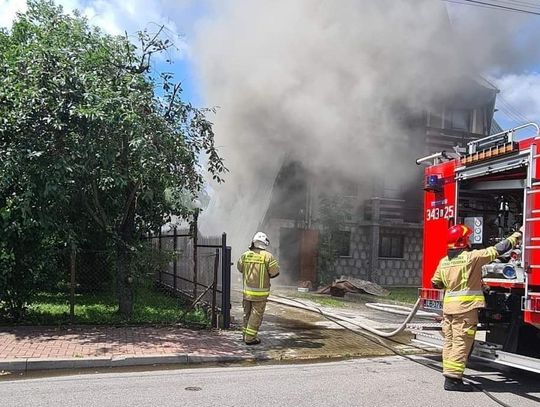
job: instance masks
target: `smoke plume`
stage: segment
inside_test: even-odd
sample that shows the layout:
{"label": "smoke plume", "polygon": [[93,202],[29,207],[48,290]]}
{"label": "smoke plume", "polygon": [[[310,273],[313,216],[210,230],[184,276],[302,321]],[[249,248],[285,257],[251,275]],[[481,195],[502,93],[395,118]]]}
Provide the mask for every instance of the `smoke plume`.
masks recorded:
{"label": "smoke plume", "polygon": [[313,175],[334,173],[361,182],[383,175],[397,183],[416,182],[413,157],[404,155],[411,137],[422,137],[422,134],[411,135],[410,120],[458,89],[463,77],[474,73],[464,53],[457,47],[444,3],[437,0],[375,0],[371,1],[279,0],[266,1],[231,0],[217,3],[214,15],[199,25],[194,52],[207,105],[219,106],[215,121],[217,142],[230,170],[225,184],[215,187],[213,204],[207,209],[205,221],[201,223],[207,232],[229,231],[235,247],[245,248],[267,209],[270,191],[278,170],[284,160],[299,160]]}

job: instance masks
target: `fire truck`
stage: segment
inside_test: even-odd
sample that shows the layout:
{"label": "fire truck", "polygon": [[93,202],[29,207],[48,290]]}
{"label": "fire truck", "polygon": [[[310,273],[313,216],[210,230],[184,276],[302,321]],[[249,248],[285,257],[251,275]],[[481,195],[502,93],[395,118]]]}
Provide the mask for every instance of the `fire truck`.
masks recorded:
{"label": "fire truck", "polygon": [[[490,247],[524,225],[522,244],[482,268],[486,308],[479,311],[479,327],[472,356],[494,363],[520,368],[540,373],[540,130],[538,124],[530,123],[500,133],[469,142],[466,147],[456,148],[451,152],[441,152],[418,159],[416,164],[427,165],[424,172],[424,228],[422,284],[419,294],[422,309],[442,313],[443,290],[433,289],[431,279],[441,258],[446,255],[447,247],[446,236],[448,228],[454,224],[461,223],[468,225],[473,231],[470,242],[472,249]],[[440,333],[434,333],[433,328],[415,330],[415,341],[442,347],[442,337]]]}

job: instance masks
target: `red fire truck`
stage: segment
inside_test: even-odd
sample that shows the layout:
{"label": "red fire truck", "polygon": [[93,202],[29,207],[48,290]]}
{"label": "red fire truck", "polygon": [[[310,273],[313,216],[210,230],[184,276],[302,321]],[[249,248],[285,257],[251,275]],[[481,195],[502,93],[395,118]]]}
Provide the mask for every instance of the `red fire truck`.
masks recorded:
{"label": "red fire truck", "polygon": [[[470,142],[465,149],[456,147],[453,152],[440,152],[417,160],[417,164],[426,164],[424,183],[424,236],[422,286],[420,293],[423,309],[441,312],[444,291],[431,288],[431,279],[440,259],[446,255],[446,233],[450,225],[463,222],[472,228],[471,245],[473,249],[491,246],[524,225],[524,235],[521,245],[483,267],[483,281],[489,288],[485,290],[486,308],[480,311],[479,330],[473,352],[474,356],[493,362],[529,370],[540,373],[540,130],[537,124],[531,123],[519,127]],[[415,331],[417,341],[442,347],[442,336],[427,330]],[[523,139],[516,137],[530,131],[534,129],[534,136]]]}

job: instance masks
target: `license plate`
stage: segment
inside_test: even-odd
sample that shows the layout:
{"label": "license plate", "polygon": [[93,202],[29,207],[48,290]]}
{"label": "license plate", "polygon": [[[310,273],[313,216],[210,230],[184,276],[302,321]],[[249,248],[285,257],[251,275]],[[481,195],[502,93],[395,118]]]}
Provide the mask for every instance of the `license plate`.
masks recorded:
{"label": "license plate", "polygon": [[425,309],[442,310],[442,303],[441,301],[429,300],[424,300],[424,302],[423,306]]}

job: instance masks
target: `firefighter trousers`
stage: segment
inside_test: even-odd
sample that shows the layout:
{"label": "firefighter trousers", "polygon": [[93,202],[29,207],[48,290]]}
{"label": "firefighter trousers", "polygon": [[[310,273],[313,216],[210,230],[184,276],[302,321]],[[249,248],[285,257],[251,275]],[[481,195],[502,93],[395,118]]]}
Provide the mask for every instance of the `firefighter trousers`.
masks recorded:
{"label": "firefighter trousers", "polygon": [[474,309],[464,313],[451,315],[444,313],[442,330],[444,337],[444,342],[442,358],[443,358],[443,375],[452,378],[461,379],[465,369],[467,360],[472,349],[477,328],[478,320],[478,310]]}
{"label": "firefighter trousers", "polygon": [[259,301],[252,301],[244,299],[243,302],[244,315],[243,324],[243,337],[245,342],[248,343],[253,342],[257,340],[258,331],[262,321],[266,305],[267,300]]}

